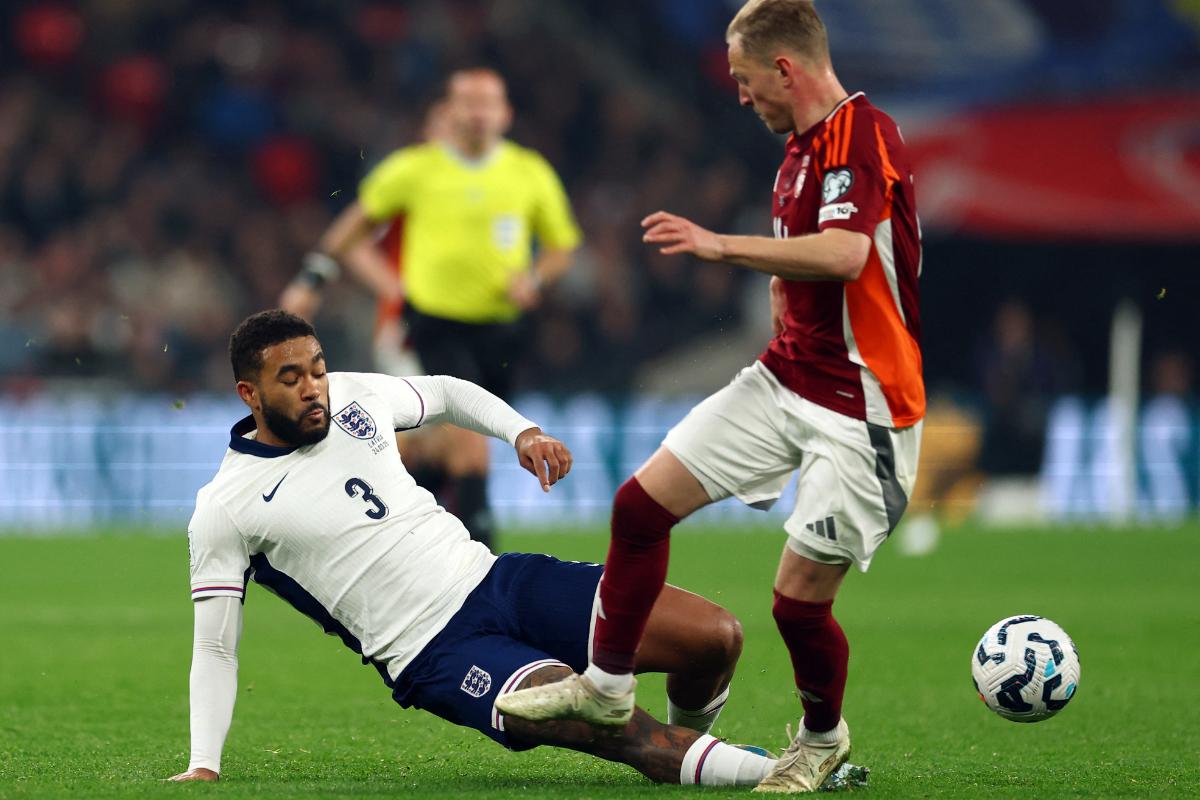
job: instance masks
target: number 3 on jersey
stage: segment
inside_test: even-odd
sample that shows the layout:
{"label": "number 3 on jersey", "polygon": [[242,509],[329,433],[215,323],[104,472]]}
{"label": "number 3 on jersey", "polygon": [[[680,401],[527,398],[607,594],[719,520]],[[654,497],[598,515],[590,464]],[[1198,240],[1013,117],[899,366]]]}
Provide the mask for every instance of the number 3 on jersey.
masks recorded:
{"label": "number 3 on jersey", "polygon": [[345,490],[348,496],[353,498],[359,496],[360,492],[364,501],[371,504],[373,508],[364,512],[369,518],[380,520],[388,515],[388,507],[373,491],[372,487],[360,478],[355,477],[348,480],[345,485]]}

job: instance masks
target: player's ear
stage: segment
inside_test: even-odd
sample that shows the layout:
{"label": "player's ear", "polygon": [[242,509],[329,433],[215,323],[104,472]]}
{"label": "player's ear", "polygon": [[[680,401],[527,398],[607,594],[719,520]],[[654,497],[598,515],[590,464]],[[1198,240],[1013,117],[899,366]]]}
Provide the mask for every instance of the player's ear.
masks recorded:
{"label": "player's ear", "polygon": [[248,381],[242,380],[237,382],[236,387],[239,396],[242,400],[252,411],[257,409],[259,405],[257,386]]}
{"label": "player's ear", "polygon": [[784,86],[789,87],[793,80],[793,75],[795,67],[792,61],[788,58],[784,56],[779,56],[774,60],[773,65]]}

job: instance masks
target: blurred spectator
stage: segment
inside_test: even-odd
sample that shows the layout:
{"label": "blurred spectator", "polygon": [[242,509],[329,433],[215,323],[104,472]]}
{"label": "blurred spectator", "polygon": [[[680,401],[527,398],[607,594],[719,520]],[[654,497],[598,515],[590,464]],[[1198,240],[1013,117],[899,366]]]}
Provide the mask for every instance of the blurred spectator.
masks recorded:
{"label": "blurred spectator", "polygon": [[983,389],[984,411],[984,430],[980,467],[989,475],[1035,474],[1041,465],[1047,411],[1054,395],[1073,387],[1076,368],[1063,343],[1048,335],[1039,340],[1032,310],[1021,300],[1007,300],[995,313],[990,339],[981,346],[977,360],[980,385]]}
{"label": "blurred spectator", "polygon": [[[15,36],[16,50],[0,60],[0,246],[0,324],[7,342],[0,354],[0,377],[107,377],[138,387],[176,392],[224,387],[224,339],[231,320],[271,304],[331,216],[375,160],[413,137],[438,78],[460,63],[491,63],[512,78],[512,98],[519,115],[513,139],[542,151],[564,176],[589,241],[577,276],[549,294],[526,376],[537,370],[539,388],[588,386],[619,390],[629,386],[637,362],[738,311],[738,275],[713,269],[696,274],[644,254],[636,222],[648,208],[667,205],[691,211],[714,227],[730,227],[745,202],[746,177],[738,159],[710,165],[698,156],[699,120],[673,115],[635,79],[614,80],[583,38],[555,34],[554,11],[534,2],[417,4],[353,3],[342,6],[268,1],[251,5],[65,4],[46,2],[0,11],[0,28]],[[336,345],[355,324],[354,303],[333,303],[320,322],[327,342]],[[347,367],[366,367],[370,352],[339,354]],[[600,365],[587,355],[609,353]]]}
{"label": "blurred spectator", "polygon": [[1181,519],[1191,511],[1194,465],[1191,461],[1194,431],[1191,410],[1192,364],[1187,355],[1179,351],[1167,351],[1152,358],[1149,374],[1150,396],[1142,412],[1142,423],[1139,429],[1142,458],[1146,473],[1144,511],[1159,519]]}

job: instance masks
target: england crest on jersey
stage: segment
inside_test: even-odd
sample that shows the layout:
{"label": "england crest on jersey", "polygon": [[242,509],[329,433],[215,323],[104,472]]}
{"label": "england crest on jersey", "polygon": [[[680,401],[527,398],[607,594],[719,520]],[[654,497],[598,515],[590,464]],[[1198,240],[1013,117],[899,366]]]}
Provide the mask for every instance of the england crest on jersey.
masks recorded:
{"label": "england crest on jersey", "polygon": [[375,436],[377,428],[374,419],[355,401],[336,413],[333,418],[337,425],[350,435],[360,439],[370,439]]}

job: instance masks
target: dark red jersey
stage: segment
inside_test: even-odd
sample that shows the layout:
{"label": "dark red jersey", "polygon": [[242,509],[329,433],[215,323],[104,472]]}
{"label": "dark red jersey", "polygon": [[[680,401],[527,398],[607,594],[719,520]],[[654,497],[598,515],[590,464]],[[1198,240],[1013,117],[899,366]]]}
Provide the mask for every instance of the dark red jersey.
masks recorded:
{"label": "dark red jersey", "polygon": [[772,211],[776,238],[798,237],[836,227],[866,234],[872,242],[865,268],[855,281],[785,281],[787,304],[783,332],[772,341],[760,359],[785,386],[815,403],[846,415],[888,427],[909,427],[924,416],[925,398],[919,337],[918,277],[921,270],[921,246],[912,175],[906,148],[895,122],[858,93],[839,104],[826,119],[788,139],[785,159],[776,178]]}

